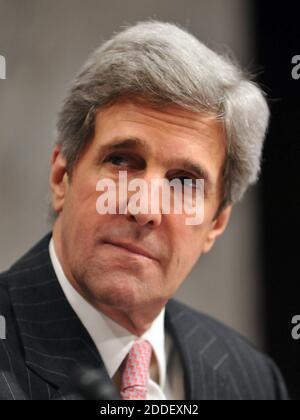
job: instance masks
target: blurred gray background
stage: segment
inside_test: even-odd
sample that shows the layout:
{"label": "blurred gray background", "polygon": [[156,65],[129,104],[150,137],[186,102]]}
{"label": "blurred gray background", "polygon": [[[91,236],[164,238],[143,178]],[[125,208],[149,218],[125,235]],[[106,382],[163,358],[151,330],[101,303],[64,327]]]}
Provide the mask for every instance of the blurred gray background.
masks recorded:
{"label": "blurred gray background", "polygon": [[[123,25],[147,18],[153,18],[178,23],[184,26],[208,45],[218,51],[231,51],[244,66],[252,68],[254,61],[253,33],[251,0],[81,0],[0,0],[0,54],[5,56],[7,64],[7,80],[0,80],[0,266],[0,271],[6,269],[50,229],[47,221],[48,181],[51,149],[54,141],[54,132],[57,110],[64,96],[69,83],[91,51]],[[178,298],[196,308],[210,314],[236,329],[260,347],[265,347],[262,327],[260,248],[260,221],[257,199],[257,188],[253,188],[234,210],[228,229],[208,256],[202,257],[189,277],[178,293]]]}

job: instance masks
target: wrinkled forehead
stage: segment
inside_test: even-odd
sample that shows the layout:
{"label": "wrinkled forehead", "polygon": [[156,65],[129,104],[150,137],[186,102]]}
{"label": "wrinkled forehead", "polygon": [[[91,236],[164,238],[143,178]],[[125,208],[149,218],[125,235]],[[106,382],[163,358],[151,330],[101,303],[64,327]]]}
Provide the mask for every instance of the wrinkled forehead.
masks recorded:
{"label": "wrinkled forehead", "polygon": [[[226,150],[226,139],[225,130],[223,122],[216,114],[205,112],[195,112],[173,104],[159,107],[137,99],[131,100],[125,99],[121,99],[115,103],[98,111],[96,118],[95,125],[96,131],[101,132],[110,125],[110,132],[113,126],[126,130],[126,126],[131,130],[140,128],[145,131],[145,140],[147,140],[147,130],[159,131],[158,143],[162,146],[164,144],[175,143],[177,137],[181,142],[181,152],[186,145],[206,146],[213,154],[224,154]],[[152,138],[150,143],[154,143],[156,139]],[[164,141],[159,142],[160,139]]]}

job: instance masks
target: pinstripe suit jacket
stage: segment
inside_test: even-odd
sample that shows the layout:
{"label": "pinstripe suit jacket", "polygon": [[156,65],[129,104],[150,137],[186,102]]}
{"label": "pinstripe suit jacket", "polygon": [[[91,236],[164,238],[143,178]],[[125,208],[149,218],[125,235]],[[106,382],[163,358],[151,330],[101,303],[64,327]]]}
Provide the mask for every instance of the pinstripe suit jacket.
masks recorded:
{"label": "pinstripe suit jacket", "polygon": [[[70,370],[79,365],[87,365],[93,368],[103,368],[103,363],[90,337],[64,296],[53,269],[48,251],[49,242],[51,235],[49,234],[6,272],[0,275],[0,314],[6,318],[6,340],[0,340],[0,399],[75,399],[80,398],[73,389],[69,376]],[[235,332],[213,320],[171,299],[167,305],[165,327],[171,335],[180,354],[185,376],[186,400],[228,400],[288,399],[282,376],[271,360],[257,351]],[[103,382],[111,380],[104,369]]]}

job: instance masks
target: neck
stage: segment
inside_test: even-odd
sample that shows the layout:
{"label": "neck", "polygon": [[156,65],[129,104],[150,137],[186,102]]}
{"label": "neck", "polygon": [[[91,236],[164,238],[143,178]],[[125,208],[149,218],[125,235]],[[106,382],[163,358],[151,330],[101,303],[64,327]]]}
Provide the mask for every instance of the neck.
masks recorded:
{"label": "neck", "polygon": [[90,303],[106,316],[124,328],[132,334],[138,337],[142,336],[147,330],[149,330],[153,322],[158,316],[163,308],[164,307],[160,306],[154,311],[152,307],[148,314],[144,307],[143,310],[129,311],[122,311],[106,305],[94,303],[89,300]]}
{"label": "neck", "polygon": [[88,291],[83,289],[78,283],[65,263],[62,252],[58,226],[56,225],[53,230],[53,239],[57,256],[67,279],[75,290],[89,303],[106,316],[134,335],[138,337],[142,336],[151,326],[153,322],[158,316],[167,302],[161,302],[149,305],[149,307],[142,307],[131,309],[117,308],[98,302]]}

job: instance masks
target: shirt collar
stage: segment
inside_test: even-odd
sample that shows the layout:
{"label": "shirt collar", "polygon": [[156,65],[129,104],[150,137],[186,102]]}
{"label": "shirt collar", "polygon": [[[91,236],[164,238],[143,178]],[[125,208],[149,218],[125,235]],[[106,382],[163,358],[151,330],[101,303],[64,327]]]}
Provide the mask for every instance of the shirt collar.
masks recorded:
{"label": "shirt collar", "polygon": [[155,354],[158,365],[159,377],[159,385],[164,389],[166,378],[166,362],[165,339],[164,323],[165,317],[165,307],[153,322],[150,328],[140,337],[135,336],[98,310],[96,309],[77,292],[68,280],[65,275],[55,250],[54,241],[52,237],[49,246],[50,257],[59,282],[68,301],[90,335],[96,346],[99,352],[110,377],[114,376],[136,340],[148,340],[150,343]]}

